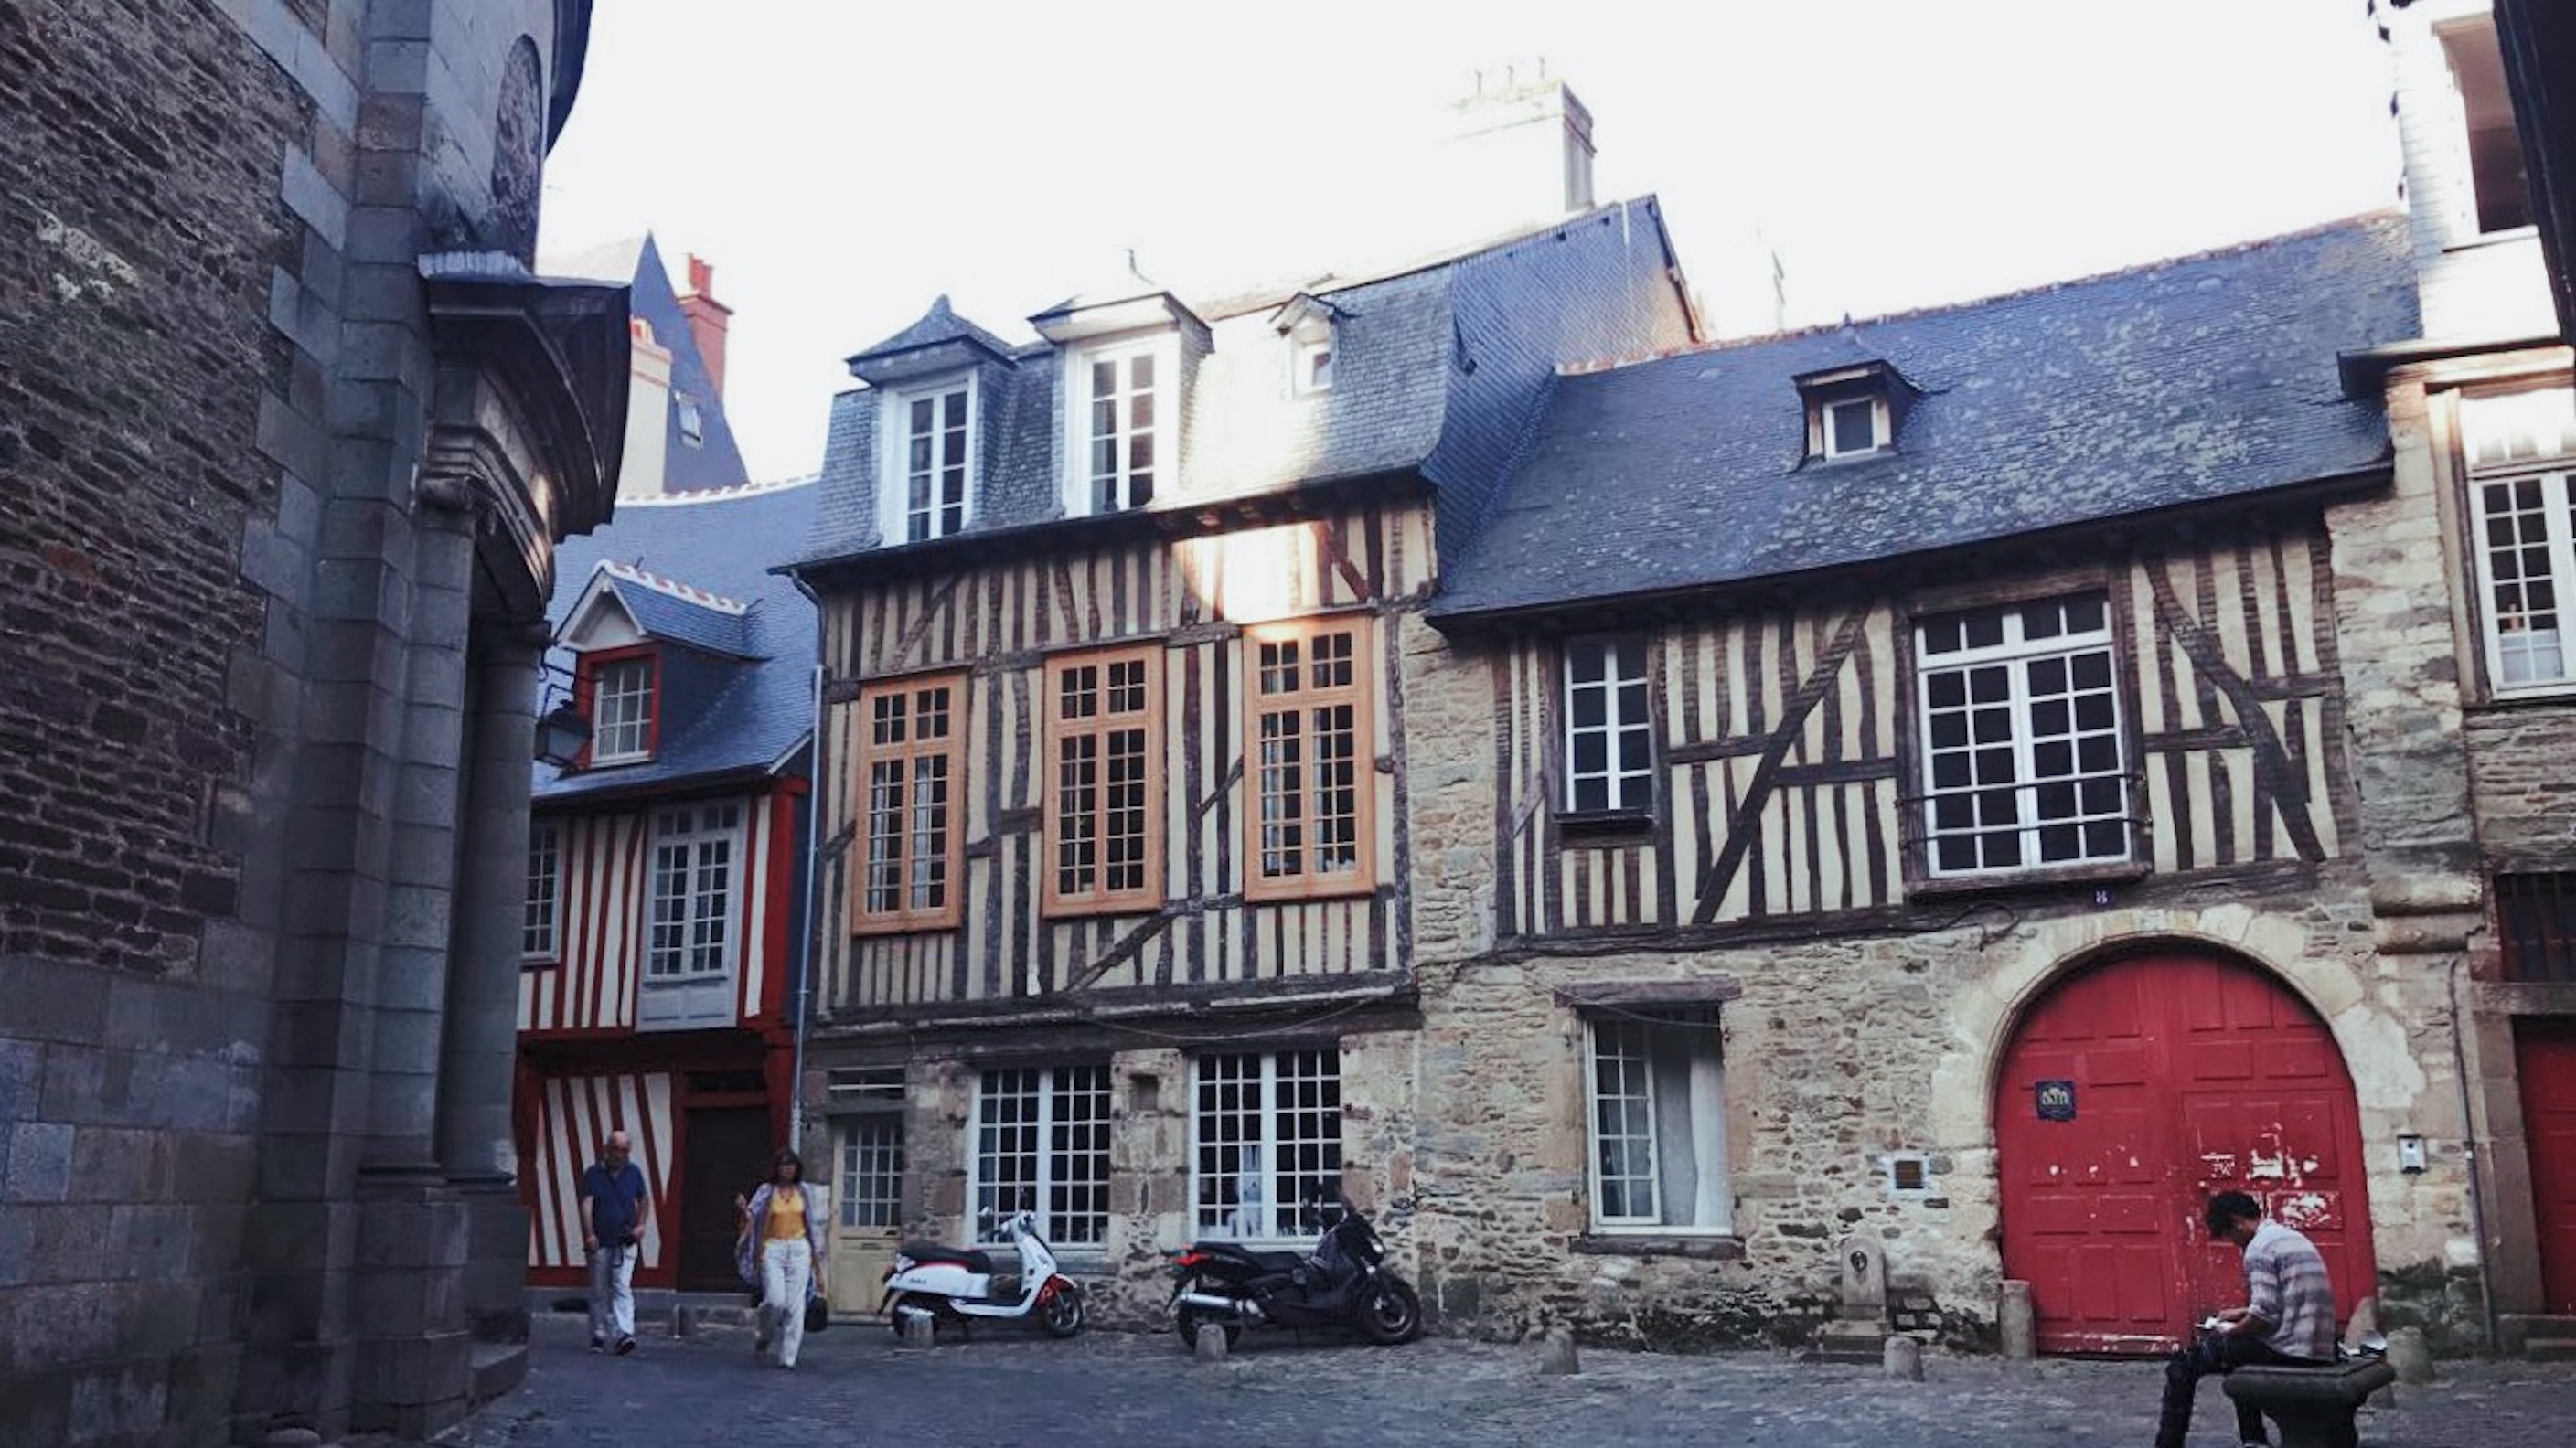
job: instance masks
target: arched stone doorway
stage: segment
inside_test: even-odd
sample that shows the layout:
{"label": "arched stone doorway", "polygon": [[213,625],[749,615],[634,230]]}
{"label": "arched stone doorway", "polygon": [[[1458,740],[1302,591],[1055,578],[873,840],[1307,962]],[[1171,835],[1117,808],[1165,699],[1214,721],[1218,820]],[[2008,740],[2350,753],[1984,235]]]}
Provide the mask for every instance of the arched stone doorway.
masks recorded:
{"label": "arched stone doorway", "polygon": [[2239,1188],[2256,1196],[2273,1216],[2309,1234],[2326,1258],[2341,1315],[2375,1288],[2375,1268],[2355,1088],[2325,1023],[2279,979],[2249,963],[2202,948],[2175,946],[2089,965],[2056,982],[2022,1017],[2003,1056],[1994,1102],[2004,1273],[2030,1282],[2041,1351],[2133,1354],[2177,1347],[2206,1313],[2243,1302],[2241,1265],[2234,1248],[2210,1241],[2199,1217],[2210,1192]]}

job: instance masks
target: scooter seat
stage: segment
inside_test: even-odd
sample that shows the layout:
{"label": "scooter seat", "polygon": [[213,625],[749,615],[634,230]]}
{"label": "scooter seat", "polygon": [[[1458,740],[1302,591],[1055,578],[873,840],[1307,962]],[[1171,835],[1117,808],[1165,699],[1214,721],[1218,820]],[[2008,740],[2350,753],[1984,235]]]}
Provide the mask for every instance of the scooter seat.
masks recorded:
{"label": "scooter seat", "polygon": [[983,1250],[961,1248],[925,1242],[906,1242],[899,1247],[899,1253],[917,1263],[960,1263],[973,1273],[991,1275],[993,1268],[989,1253]]}
{"label": "scooter seat", "polygon": [[1240,1255],[1265,1270],[1282,1272],[1291,1271],[1303,1265],[1306,1259],[1305,1255],[1294,1251],[1258,1251],[1240,1248],[1230,1242],[1204,1242],[1197,1244],[1201,1250],[1221,1251],[1225,1255]]}

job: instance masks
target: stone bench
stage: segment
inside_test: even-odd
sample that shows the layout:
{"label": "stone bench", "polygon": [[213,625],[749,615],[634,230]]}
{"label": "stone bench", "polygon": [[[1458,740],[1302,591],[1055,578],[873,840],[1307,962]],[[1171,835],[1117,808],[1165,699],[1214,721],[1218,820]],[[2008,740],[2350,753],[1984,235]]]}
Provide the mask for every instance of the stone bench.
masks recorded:
{"label": "stone bench", "polygon": [[2396,1380],[2396,1370],[2380,1358],[2314,1367],[2250,1366],[2235,1369],[2224,1377],[2224,1391],[2233,1400],[2256,1407],[2281,1427],[2281,1448],[2357,1448],[2358,1434],[2355,1419],[2358,1408],[2374,1392]]}

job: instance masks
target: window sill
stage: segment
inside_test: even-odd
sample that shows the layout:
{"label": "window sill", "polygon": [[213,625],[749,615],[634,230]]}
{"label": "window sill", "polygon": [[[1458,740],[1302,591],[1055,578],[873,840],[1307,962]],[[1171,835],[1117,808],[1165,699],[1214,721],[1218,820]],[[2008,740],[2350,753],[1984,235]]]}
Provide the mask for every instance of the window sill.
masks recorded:
{"label": "window sill", "polygon": [[2554,706],[2566,707],[2576,704],[2576,679],[2558,683],[2521,687],[2508,692],[2500,691],[2491,693],[2488,697],[2465,704],[2462,711],[2467,714],[2504,713]]}
{"label": "window sill", "polygon": [[531,971],[556,968],[564,963],[558,954],[545,956],[523,956],[519,967],[524,971]]}
{"label": "window sill", "polygon": [[2128,860],[2012,870],[1972,876],[1943,876],[1908,880],[1906,887],[1907,898],[1917,900],[1960,898],[2077,886],[2129,883],[2147,878],[2153,873],[2152,866],[2144,861]]}
{"label": "window sill", "polygon": [[873,919],[862,920],[853,927],[850,933],[855,938],[873,938],[914,934],[926,934],[956,929],[961,918],[952,916],[939,918],[926,917]]}
{"label": "window sill", "polygon": [[2526,225],[2485,233],[2445,245],[2442,250],[2445,255],[2473,251],[2496,246],[2536,240],[2539,231],[2535,225]]}
{"label": "window sill", "polygon": [[1670,1256],[1719,1261],[1743,1260],[1746,1252],[1742,1239],[1731,1233],[1686,1234],[1641,1232],[1635,1234],[1598,1230],[1572,1238],[1571,1250],[1578,1254],[1645,1257]]}
{"label": "window sill", "polygon": [[1651,811],[1641,810],[1606,811],[1560,812],[1555,819],[1560,839],[1568,844],[1619,845],[1651,840],[1656,819]]}

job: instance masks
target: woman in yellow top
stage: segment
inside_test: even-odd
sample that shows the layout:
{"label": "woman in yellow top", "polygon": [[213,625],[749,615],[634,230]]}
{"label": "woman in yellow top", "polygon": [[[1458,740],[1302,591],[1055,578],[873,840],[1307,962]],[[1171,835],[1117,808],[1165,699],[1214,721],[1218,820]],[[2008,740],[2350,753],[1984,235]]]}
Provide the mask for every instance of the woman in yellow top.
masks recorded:
{"label": "woman in yellow top", "polygon": [[774,1159],[772,1179],[761,1186],[748,1203],[748,1220],[737,1246],[737,1265],[747,1283],[763,1290],[754,1349],[756,1359],[766,1354],[775,1335],[780,1367],[794,1369],[804,1334],[804,1307],[809,1296],[817,1292],[826,1256],[825,1221],[803,1184],[801,1158],[792,1150],[781,1150]]}

